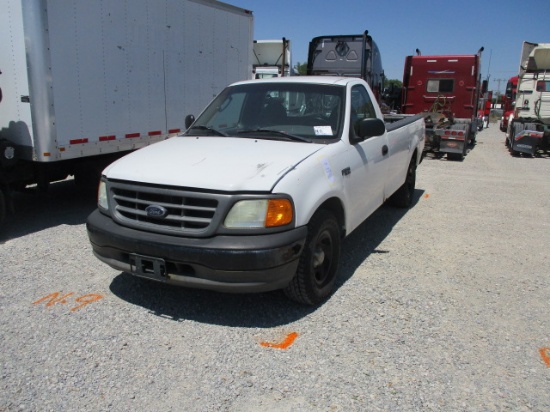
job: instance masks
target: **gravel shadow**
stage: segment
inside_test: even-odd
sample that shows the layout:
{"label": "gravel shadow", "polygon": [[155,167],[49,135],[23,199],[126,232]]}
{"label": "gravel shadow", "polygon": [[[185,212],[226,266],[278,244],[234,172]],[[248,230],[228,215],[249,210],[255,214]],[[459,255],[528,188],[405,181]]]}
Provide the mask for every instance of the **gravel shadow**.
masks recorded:
{"label": "gravel shadow", "polygon": [[74,180],[69,179],[50,184],[47,192],[42,192],[32,188],[19,192],[14,193],[13,200],[13,213],[9,213],[4,224],[0,229],[0,243],[10,239],[21,237],[60,225],[75,225],[84,224],[88,215],[96,208],[96,188],[83,189],[76,187]]}

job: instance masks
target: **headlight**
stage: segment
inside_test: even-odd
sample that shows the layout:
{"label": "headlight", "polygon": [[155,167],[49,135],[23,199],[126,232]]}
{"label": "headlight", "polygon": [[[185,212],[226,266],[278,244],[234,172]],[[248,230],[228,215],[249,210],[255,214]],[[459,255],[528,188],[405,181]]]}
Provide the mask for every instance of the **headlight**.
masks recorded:
{"label": "headlight", "polygon": [[243,200],[238,202],[232,207],[225,220],[224,227],[235,229],[250,228],[264,228],[282,226],[290,223],[293,219],[293,211],[291,202],[287,199],[260,199],[256,200]]}
{"label": "headlight", "polygon": [[108,210],[109,208],[107,195],[107,191],[105,182],[102,179],[99,184],[98,191],[98,206],[104,210]]}

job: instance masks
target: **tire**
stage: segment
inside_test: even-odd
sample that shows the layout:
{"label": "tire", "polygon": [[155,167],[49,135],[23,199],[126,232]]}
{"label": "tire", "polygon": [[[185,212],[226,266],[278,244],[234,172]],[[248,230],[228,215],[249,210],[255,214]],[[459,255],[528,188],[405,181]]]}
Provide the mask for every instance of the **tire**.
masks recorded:
{"label": "tire", "polygon": [[308,233],[305,246],[301,256],[296,274],[284,291],[285,295],[290,299],[299,303],[312,306],[320,303],[332,294],[339,266],[341,243],[341,232],[337,221],[333,214],[325,210],[321,210],[315,213],[308,224]]}
{"label": "tire", "polygon": [[388,203],[392,206],[403,208],[408,208],[412,205],[415,187],[416,179],[416,159],[414,155],[407,169],[407,175],[405,181],[401,187],[389,198]]}
{"label": "tire", "polygon": [[464,156],[464,154],[462,153],[447,153],[447,158],[448,160],[459,161],[463,160]]}

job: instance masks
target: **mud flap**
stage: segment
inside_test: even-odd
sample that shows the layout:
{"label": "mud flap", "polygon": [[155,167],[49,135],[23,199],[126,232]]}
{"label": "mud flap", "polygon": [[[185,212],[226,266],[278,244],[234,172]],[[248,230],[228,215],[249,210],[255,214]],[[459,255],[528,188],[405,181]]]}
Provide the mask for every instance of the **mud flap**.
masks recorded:
{"label": "mud flap", "polygon": [[460,139],[448,138],[442,137],[440,143],[440,152],[451,153],[461,154],[465,154],[465,149],[466,142],[464,139]]}
{"label": "mud flap", "polygon": [[543,135],[544,134],[542,131],[526,130],[522,130],[516,135],[514,137],[512,144],[512,150],[533,155],[535,154],[542,141]]}

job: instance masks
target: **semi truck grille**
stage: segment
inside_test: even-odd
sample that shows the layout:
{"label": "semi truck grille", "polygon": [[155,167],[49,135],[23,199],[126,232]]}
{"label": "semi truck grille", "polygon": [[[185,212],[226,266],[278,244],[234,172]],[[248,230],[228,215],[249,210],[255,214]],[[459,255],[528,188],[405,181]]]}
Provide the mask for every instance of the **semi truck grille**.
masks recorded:
{"label": "semi truck grille", "polygon": [[214,230],[213,223],[218,207],[219,201],[214,194],[192,192],[178,189],[145,187],[131,184],[112,183],[110,189],[111,203],[114,207],[113,219],[124,225],[162,233],[203,236]]}

